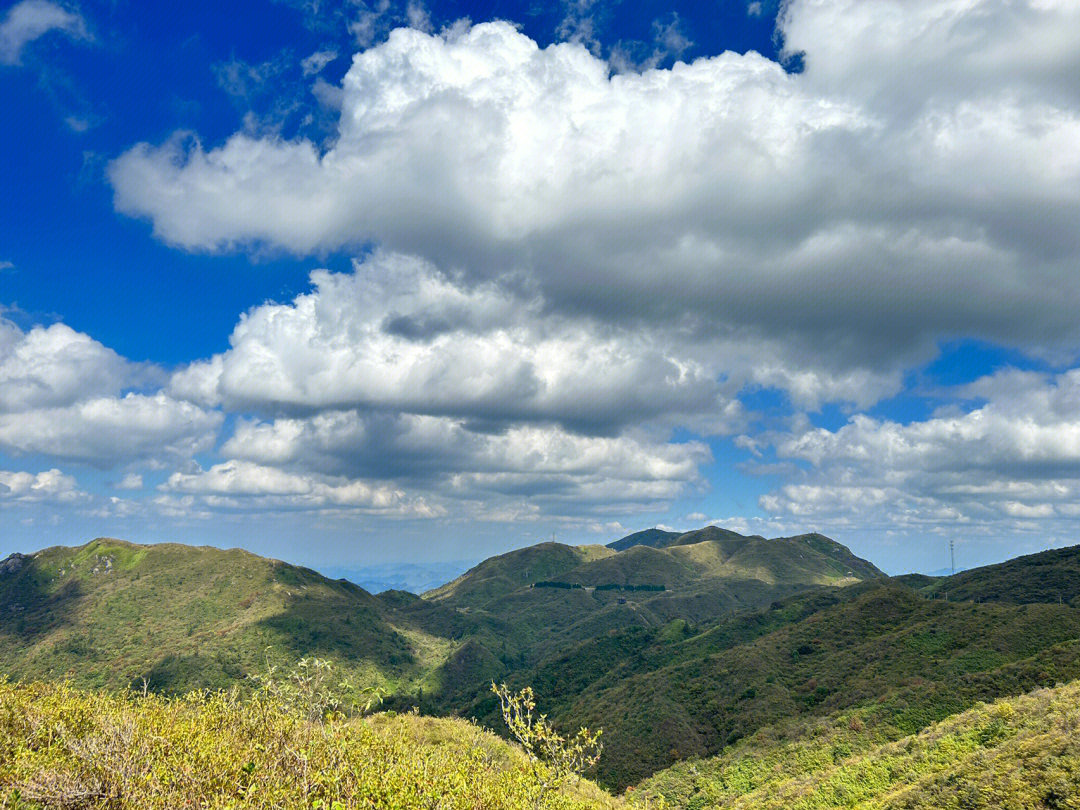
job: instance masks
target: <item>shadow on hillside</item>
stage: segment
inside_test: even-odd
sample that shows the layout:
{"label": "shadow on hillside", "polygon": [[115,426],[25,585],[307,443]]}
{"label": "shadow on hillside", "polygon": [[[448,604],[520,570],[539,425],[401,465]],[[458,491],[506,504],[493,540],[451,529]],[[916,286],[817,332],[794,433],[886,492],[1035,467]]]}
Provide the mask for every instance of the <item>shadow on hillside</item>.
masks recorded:
{"label": "shadow on hillside", "polygon": [[163,694],[183,694],[196,689],[226,689],[242,680],[247,672],[238,656],[223,651],[209,655],[168,655],[155,663],[147,672],[131,681],[129,686],[137,691],[143,688],[145,678],[145,687],[150,691]]}
{"label": "shadow on hillside", "polygon": [[24,558],[25,562],[18,571],[4,573],[0,578],[0,636],[25,641],[30,641],[46,634],[52,630],[70,623],[72,610],[83,595],[81,584],[74,580],[69,580],[56,589],[51,588],[51,578],[37,567],[36,561],[31,558]]}
{"label": "shadow on hillside", "polygon": [[369,663],[385,675],[414,673],[421,667],[406,636],[394,628],[384,614],[394,612],[389,608],[384,610],[377,600],[354,586],[342,584],[329,594],[320,587],[312,597],[305,594],[302,581],[293,584],[302,590],[293,593],[284,611],[263,618],[241,632],[232,645],[222,649],[204,648],[201,652],[164,655],[130,684],[135,690],[141,690],[143,677],[150,691],[169,694],[183,693],[196,688],[226,688],[244,680],[246,675],[263,671],[266,661],[289,669],[302,658],[314,656],[331,659],[350,670]]}
{"label": "shadow on hillside", "polygon": [[330,599],[324,593],[317,598],[309,598],[303,594],[294,596],[284,611],[257,622],[257,628],[269,637],[274,650],[288,659],[295,660],[312,655],[332,658],[351,665],[370,661],[380,669],[409,670],[419,666],[407,638],[388,623],[373,601],[358,600],[344,590]]}

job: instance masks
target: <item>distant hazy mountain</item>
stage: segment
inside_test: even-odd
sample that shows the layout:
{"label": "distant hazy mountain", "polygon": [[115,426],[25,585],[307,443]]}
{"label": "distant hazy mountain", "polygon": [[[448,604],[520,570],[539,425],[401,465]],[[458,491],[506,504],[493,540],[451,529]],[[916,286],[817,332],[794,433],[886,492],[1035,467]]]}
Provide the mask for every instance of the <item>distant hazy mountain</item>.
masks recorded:
{"label": "distant hazy mountain", "polygon": [[475,560],[458,560],[458,561],[423,563],[392,563],[364,566],[331,566],[322,568],[323,573],[334,578],[343,578],[358,585],[368,591],[376,594],[388,590],[400,590],[419,594],[447,583],[460,575],[471,566],[475,564]]}

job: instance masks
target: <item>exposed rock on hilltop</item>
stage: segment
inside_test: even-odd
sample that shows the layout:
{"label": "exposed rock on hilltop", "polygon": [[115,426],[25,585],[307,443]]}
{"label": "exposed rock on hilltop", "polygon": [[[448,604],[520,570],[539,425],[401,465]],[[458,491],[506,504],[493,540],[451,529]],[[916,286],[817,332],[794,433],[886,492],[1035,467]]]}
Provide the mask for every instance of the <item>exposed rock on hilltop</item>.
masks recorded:
{"label": "exposed rock on hilltop", "polygon": [[25,555],[17,552],[12,554],[0,562],[0,576],[16,573],[22,568],[25,560],[30,559]]}

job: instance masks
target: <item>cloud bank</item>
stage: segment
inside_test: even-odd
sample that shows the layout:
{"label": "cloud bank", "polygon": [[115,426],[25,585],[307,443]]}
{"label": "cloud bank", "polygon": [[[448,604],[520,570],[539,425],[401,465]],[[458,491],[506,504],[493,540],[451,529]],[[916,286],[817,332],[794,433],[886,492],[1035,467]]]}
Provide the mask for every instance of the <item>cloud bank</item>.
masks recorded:
{"label": "cloud bank", "polygon": [[969,406],[950,405],[930,418],[905,424],[858,414],[836,431],[809,427],[771,438],[777,458],[802,461],[810,466],[800,480],[761,497],[760,505],[768,514],[850,525],[856,520],[860,525],[895,530],[910,528],[936,532],[995,533],[1006,527],[1015,532],[1052,532],[1067,536],[1080,512],[1076,505],[1080,492],[1080,369],[1054,375],[1008,370],[984,378],[956,392]]}

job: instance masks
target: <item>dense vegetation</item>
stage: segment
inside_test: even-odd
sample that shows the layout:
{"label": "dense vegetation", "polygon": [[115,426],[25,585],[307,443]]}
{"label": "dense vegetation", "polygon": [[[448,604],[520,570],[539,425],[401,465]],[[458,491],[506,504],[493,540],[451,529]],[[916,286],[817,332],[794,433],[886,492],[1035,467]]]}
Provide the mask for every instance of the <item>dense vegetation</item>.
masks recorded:
{"label": "dense vegetation", "polygon": [[[759,729],[790,718],[823,717],[848,708],[877,707],[866,722],[887,727],[889,739],[909,734],[976,703],[1080,677],[1080,610],[1065,604],[954,603],[928,599],[907,588],[883,582],[793,598],[761,612],[701,629],[676,621],[664,627],[627,630],[591,640],[522,674],[557,719],[604,726],[610,738],[598,773],[603,783],[623,788],[685,757],[712,754]],[[477,715],[486,716],[484,707],[476,706]]]}
{"label": "dense vegetation", "polygon": [[804,726],[786,739],[764,734],[754,736],[714,759],[683,762],[645,782],[636,792],[640,796],[664,797],[675,806],[695,810],[718,808],[734,810],[816,810],[820,808],[953,808],[997,810],[1001,808],[1061,810],[1080,807],[1080,682],[1073,683],[975,707],[898,741],[884,744],[862,728],[863,712],[853,712]]}
{"label": "dense vegetation", "polygon": [[572,547],[548,542],[488,559],[445,586],[425,595],[425,602],[448,609],[475,622],[470,638],[476,643],[455,651],[439,673],[440,708],[451,709],[485,701],[487,716],[494,717],[494,707],[480,683],[514,677],[578,644],[633,628],[661,628],[676,619],[702,625],[767,606],[774,600],[820,586],[832,587],[885,578],[881,572],[840,545],[817,534],[767,540],[709,528],[682,534],[644,532],[614,543],[625,550],[599,546]]}
{"label": "dense vegetation", "polygon": [[921,585],[922,592],[937,597],[947,597],[953,601],[996,601],[1020,604],[1031,603],[1074,603],[1080,596],[1080,555],[1075,547],[1050,550],[1020,557],[1001,563],[965,571],[952,576],[935,579]]}
{"label": "dense vegetation", "polygon": [[68,807],[107,808],[111,810],[172,810],[183,807],[220,808],[319,808],[329,810],[360,807],[513,810],[534,807],[592,810],[620,807],[620,803],[583,780],[553,791],[540,784],[545,771],[532,767],[522,752],[466,721],[386,714],[349,720],[341,716],[314,723],[282,700],[259,692],[243,700],[228,692],[199,692],[172,698],[85,692],[64,684],[0,684],[0,807],[9,810]]}

